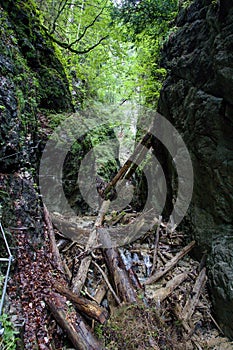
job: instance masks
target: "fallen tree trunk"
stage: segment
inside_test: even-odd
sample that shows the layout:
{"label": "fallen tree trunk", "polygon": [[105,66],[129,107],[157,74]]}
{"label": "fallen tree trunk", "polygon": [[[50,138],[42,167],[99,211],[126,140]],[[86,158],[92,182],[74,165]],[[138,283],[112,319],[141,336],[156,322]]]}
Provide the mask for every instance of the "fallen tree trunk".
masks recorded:
{"label": "fallen tree trunk", "polygon": [[[49,298],[45,297],[46,303],[60,327],[66,332],[75,349],[84,350],[95,350],[104,349],[102,345],[93,334],[91,329],[84,321],[81,315],[78,314],[73,307],[67,307],[66,300],[63,296],[53,292],[51,293]],[[55,281],[54,286],[57,291],[68,299],[71,299],[79,311],[83,312],[90,317],[95,319],[102,323],[106,321],[108,312],[103,309],[83,298],[79,298],[67,288],[56,282]],[[46,207],[44,205],[44,213],[45,219],[48,229],[50,241],[50,245],[53,258],[52,260],[55,260],[56,266],[62,274],[63,277],[64,266],[58,249],[56,243],[52,224]]]}
{"label": "fallen tree trunk", "polygon": [[47,305],[51,311],[55,319],[62,329],[66,332],[68,337],[72,343],[75,349],[80,350],[104,350],[104,348],[100,341],[97,340],[89,326],[86,325],[81,316],[74,312],[68,307],[66,303],[66,299],[62,297],[55,293],[51,293],[50,297],[45,299]]}
{"label": "fallen tree trunk", "polygon": [[161,302],[163,301],[172,294],[172,293],[186,278],[187,280],[188,274],[186,273],[182,273],[178,275],[174,277],[174,278],[167,282],[166,286],[161,288],[157,290],[153,293],[153,297],[157,302]]}
{"label": "fallen tree trunk", "polygon": [[[152,126],[143,138],[141,142],[137,146],[133,154],[126,162],[113,179],[107,186],[104,192],[105,198],[107,198],[107,195],[110,191],[117,183],[126,173],[130,168],[134,161],[139,158],[141,163],[144,156],[146,146],[151,147],[150,139],[151,141],[151,132]],[[105,200],[102,204],[97,218],[95,222],[94,227],[90,234],[88,241],[86,245],[85,251],[89,251],[90,249],[94,249],[96,243],[97,245],[98,237],[98,233],[99,235],[98,229],[103,223],[105,215],[107,212],[110,204],[110,200]],[[81,262],[78,273],[73,280],[72,289],[75,293],[79,295],[82,289],[85,282],[88,271],[92,260],[91,256],[86,256]],[[132,168],[134,170],[130,172],[131,176],[137,168]],[[122,294],[126,293],[123,290]],[[109,263],[111,260],[109,258]],[[116,253],[117,256],[117,250]]]}
{"label": "fallen tree trunk", "polygon": [[47,226],[50,242],[50,248],[53,255],[53,261],[55,262],[56,266],[57,269],[63,274],[65,271],[58,247],[57,246],[57,245],[53,228],[53,225],[51,220],[50,215],[44,203],[44,216],[45,222]]}
{"label": "fallen tree trunk", "polygon": [[77,295],[61,284],[55,283],[54,286],[57,292],[58,292],[64,296],[74,304],[79,311],[90,317],[103,324],[107,321],[108,315],[108,311],[94,302],[87,299],[83,297],[78,297]]}
{"label": "fallen tree trunk", "polygon": [[133,303],[137,301],[137,295],[132,285],[127,271],[126,270],[124,265],[117,248],[110,248],[103,251],[106,262],[107,265],[114,282],[115,287],[117,294],[121,301],[128,303]]}
{"label": "fallen tree trunk", "polygon": [[[93,230],[90,233],[88,241],[86,245],[85,252],[88,252],[92,250],[98,243],[98,227],[102,225],[104,218],[105,215],[109,207],[110,203],[109,199],[108,201],[103,202],[99,211],[99,213],[96,219]],[[73,280],[72,287],[73,292],[74,292],[78,295],[79,295],[85,283],[86,278],[92,259],[91,255],[88,255],[82,259],[78,272],[74,278]]]}
{"label": "fallen tree trunk", "polygon": [[147,279],[144,283],[146,285],[151,284],[157,281],[173,268],[183,256],[184,256],[192,249],[195,244],[195,241],[193,241],[190,243],[185,247],[178,253],[169,261],[168,261],[162,269],[162,270],[156,273]]}
{"label": "fallen tree trunk", "polygon": [[206,268],[203,268],[199,274],[197,278],[193,289],[192,292],[193,297],[187,300],[187,301],[181,313],[181,317],[186,321],[189,320],[194,312],[196,306],[199,300],[200,294],[205,284],[207,279],[206,274]]}
{"label": "fallen tree trunk", "polygon": [[[151,146],[151,139],[152,135],[151,131],[153,127],[154,126],[152,126],[142,139],[140,143],[138,143],[131,157],[126,161],[122,167],[115,176],[108,184],[104,192],[104,193],[106,197],[107,195],[111,189],[112,188],[116,185],[118,181],[124,177],[125,174],[128,180],[133,174],[136,170],[138,166],[144,158],[146,153]],[[132,169],[130,170],[131,165]],[[148,148],[147,150],[145,149]]]}

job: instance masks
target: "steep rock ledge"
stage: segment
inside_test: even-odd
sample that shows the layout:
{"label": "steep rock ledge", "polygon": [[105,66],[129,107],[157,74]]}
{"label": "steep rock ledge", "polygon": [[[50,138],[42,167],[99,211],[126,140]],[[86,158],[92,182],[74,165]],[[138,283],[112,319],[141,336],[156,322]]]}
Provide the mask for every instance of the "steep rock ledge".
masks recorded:
{"label": "steep rock ledge", "polygon": [[170,120],[182,135],[191,154],[195,177],[194,189],[192,202],[187,216],[183,223],[186,229],[197,241],[196,256],[200,258],[203,253],[207,252],[207,261],[210,280],[210,291],[216,316],[222,328],[228,336],[233,337],[233,316],[232,312],[233,304],[233,257],[232,248],[233,242],[232,233],[233,229],[232,222],[233,203],[232,199],[233,167],[232,155],[233,141],[232,135],[233,125],[233,2],[225,0],[219,2],[208,0],[199,0],[193,2],[190,7],[181,10],[177,19],[177,30],[172,34],[163,49],[163,64],[168,70],[168,75],[163,87],[159,103],[159,112]]}

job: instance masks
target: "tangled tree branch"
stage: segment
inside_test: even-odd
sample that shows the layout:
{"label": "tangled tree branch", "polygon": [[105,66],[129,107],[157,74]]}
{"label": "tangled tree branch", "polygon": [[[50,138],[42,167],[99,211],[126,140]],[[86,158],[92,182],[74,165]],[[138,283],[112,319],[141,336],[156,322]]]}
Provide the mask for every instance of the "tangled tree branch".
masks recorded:
{"label": "tangled tree branch", "polygon": [[101,38],[98,42],[91,46],[86,49],[82,50],[79,50],[72,48],[73,42],[72,44],[65,43],[57,39],[51,34],[49,32],[47,27],[43,25],[42,26],[42,27],[45,31],[46,35],[54,42],[61,47],[70,51],[71,52],[78,54],[86,54],[97,47],[99,45],[105,40],[108,38],[108,35]]}
{"label": "tangled tree branch", "polygon": [[104,6],[101,10],[89,25],[85,26],[84,30],[80,37],[78,38],[69,45],[70,47],[81,41],[85,35],[88,29],[92,27],[96,22],[103,12],[105,8],[106,4],[106,2]]}

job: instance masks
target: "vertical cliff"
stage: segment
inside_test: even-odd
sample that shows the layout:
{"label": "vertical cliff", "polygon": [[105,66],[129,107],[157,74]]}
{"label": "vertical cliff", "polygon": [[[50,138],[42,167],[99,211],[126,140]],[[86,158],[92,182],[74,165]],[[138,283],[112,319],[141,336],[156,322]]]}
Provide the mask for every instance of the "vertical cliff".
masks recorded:
{"label": "vertical cliff", "polygon": [[40,26],[38,15],[31,1],[0,1],[0,24],[1,28],[0,41],[0,119],[1,123],[0,128],[0,140],[1,144],[0,157],[1,157],[0,164],[2,171],[8,171],[17,170],[34,159],[36,162],[36,153],[39,140],[38,130],[39,124],[38,118],[40,109],[56,112],[68,112],[73,110],[67,79],[63,67],[56,54],[52,43],[48,41]]}
{"label": "vertical cliff", "polygon": [[[32,302],[36,311],[43,317],[43,312],[38,305],[38,300],[35,295],[31,299],[29,284],[26,280],[32,270],[33,262],[41,254],[41,261],[45,262],[49,252],[49,247],[44,226],[41,198],[38,191],[37,178],[37,169],[43,144],[45,140],[41,116],[52,113],[65,112],[72,112],[73,108],[67,78],[62,64],[57,55],[53,45],[46,37],[40,25],[39,16],[31,0],[25,1],[0,1],[0,156],[0,219],[11,245],[15,249],[13,254],[17,262],[13,278],[9,281],[8,290],[11,300],[14,300],[18,315],[26,320],[24,328],[25,333],[22,337],[23,349],[38,349],[37,339],[39,333],[43,334],[42,338],[46,336],[46,315],[42,326],[37,323],[35,314],[28,312],[28,303]],[[0,255],[4,253],[2,250],[4,245],[0,245]],[[2,272],[4,268],[3,263],[0,267]],[[40,267],[40,273],[46,268]],[[32,287],[36,289],[35,280]],[[15,293],[12,284],[16,286]],[[19,262],[22,257],[23,265]],[[19,318],[18,323],[23,322]]]}
{"label": "vertical cliff", "polygon": [[176,28],[164,47],[162,63],[168,70],[168,75],[163,87],[159,103],[159,112],[170,120],[182,135],[191,154],[194,170],[195,180],[193,197],[189,212],[184,222],[186,229],[197,241],[196,256],[200,257],[206,251],[208,257],[207,261],[209,274],[210,290],[216,315],[221,326],[228,336],[233,337],[233,254],[232,221],[233,203],[232,199],[233,167],[232,153],[233,145],[233,14],[233,1],[226,1],[199,0],[193,2],[189,7],[181,10],[177,19]]}

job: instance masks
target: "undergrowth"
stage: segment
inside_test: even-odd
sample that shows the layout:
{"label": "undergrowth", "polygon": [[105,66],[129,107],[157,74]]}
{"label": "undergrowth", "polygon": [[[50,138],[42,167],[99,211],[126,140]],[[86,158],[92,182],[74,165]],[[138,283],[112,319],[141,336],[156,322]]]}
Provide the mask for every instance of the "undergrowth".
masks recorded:
{"label": "undergrowth", "polygon": [[[7,314],[3,313],[0,317],[0,325],[1,323],[0,331],[4,329],[4,333],[0,336],[0,349],[3,350],[15,350],[16,348],[16,343],[18,339],[17,337],[17,333],[18,333],[14,328],[14,327],[13,323],[9,320],[9,316]],[[1,301],[2,293],[2,289],[4,281],[4,276],[0,274],[0,299]]]}
{"label": "undergrowth", "polygon": [[146,306],[142,303],[135,305],[124,305],[119,309],[117,308],[106,325],[98,325],[95,330],[96,335],[103,341],[104,341],[106,349],[111,350],[118,350],[151,349],[155,349],[155,344],[166,350],[172,350],[177,348],[177,339],[173,339],[173,331],[166,326],[158,315],[154,306]]}
{"label": "undergrowth", "polygon": [[0,317],[0,322],[1,322],[4,329],[4,333],[1,337],[0,335],[0,349],[3,350],[15,350],[16,348],[16,343],[18,339],[17,337],[17,333],[18,333],[14,328],[13,324],[12,323],[9,319],[9,316],[6,314],[2,314]]}

